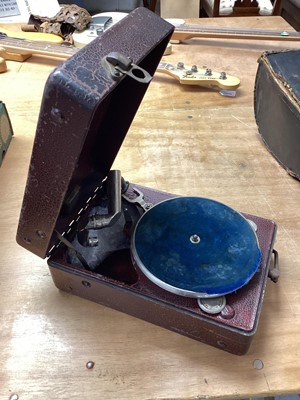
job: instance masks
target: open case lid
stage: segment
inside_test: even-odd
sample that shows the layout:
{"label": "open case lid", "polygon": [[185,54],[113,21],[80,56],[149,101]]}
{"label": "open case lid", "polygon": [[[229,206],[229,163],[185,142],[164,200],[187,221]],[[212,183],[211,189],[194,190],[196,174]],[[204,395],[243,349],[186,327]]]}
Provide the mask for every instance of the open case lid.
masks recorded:
{"label": "open case lid", "polygon": [[[173,26],[145,8],[138,8],[63,63],[50,74],[45,86],[25,191],[17,235],[17,243],[41,257],[45,258],[57,240],[56,232],[63,234],[68,231],[76,214],[80,213],[88,198],[101,186],[111,167],[149,84],[148,74],[153,75],[173,32]],[[129,69],[130,76],[120,70]],[[131,71],[131,60],[135,65]]]}

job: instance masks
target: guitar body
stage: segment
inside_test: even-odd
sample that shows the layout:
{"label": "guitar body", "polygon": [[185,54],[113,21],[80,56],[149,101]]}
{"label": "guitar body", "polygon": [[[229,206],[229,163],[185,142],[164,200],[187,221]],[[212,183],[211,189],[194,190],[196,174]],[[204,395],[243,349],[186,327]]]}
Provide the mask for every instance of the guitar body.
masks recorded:
{"label": "guitar body", "polygon": [[[115,24],[124,18],[128,14],[123,12],[105,12],[94,15],[92,18],[92,22],[89,24],[88,28],[81,32],[75,31],[73,34],[74,45],[78,48],[82,48],[93,40],[98,36],[99,36],[105,31],[112,27]],[[97,23],[97,19],[100,20],[98,25]]]}

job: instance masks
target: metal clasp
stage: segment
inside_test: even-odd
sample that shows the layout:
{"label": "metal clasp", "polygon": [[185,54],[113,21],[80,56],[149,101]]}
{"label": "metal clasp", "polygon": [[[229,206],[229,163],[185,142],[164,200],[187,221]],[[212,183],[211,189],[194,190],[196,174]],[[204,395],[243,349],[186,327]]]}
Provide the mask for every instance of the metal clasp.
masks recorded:
{"label": "metal clasp", "polygon": [[278,253],[274,248],[272,252],[274,257],[273,268],[269,270],[268,277],[275,283],[277,283],[278,280],[280,275],[279,268],[279,260]]}
{"label": "metal clasp", "polygon": [[107,70],[112,78],[117,81],[121,79],[125,75],[127,75],[139,82],[144,83],[148,83],[151,81],[152,77],[147,71],[133,63],[131,59],[118,52],[111,52],[106,56],[102,59],[102,63],[103,67]]}
{"label": "metal clasp", "polygon": [[127,195],[123,194],[122,197],[127,201],[133,204],[136,204],[140,206],[143,210],[144,211],[148,211],[153,205],[152,203],[148,202],[146,202],[144,198],[144,194],[139,190],[137,188],[133,188],[133,192],[137,196],[132,198]]}

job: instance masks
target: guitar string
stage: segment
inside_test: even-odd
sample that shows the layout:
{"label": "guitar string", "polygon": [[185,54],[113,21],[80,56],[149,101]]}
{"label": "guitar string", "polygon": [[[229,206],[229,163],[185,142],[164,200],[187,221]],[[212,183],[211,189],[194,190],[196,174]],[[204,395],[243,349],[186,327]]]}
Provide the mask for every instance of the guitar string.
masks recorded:
{"label": "guitar string", "polygon": [[241,28],[222,28],[210,26],[205,26],[189,24],[183,24],[175,28],[175,32],[184,32],[210,34],[240,35],[255,36],[263,36],[267,35],[278,39],[279,37],[288,40],[289,37],[298,38],[300,39],[300,32],[290,32],[274,30],[262,30],[255,28],[249,28],[245,29]]}

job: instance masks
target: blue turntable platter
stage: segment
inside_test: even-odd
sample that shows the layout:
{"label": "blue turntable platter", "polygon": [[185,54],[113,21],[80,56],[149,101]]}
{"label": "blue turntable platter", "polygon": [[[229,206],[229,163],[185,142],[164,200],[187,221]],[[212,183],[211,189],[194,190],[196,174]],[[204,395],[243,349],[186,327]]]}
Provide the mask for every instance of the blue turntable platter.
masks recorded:
{"label": "blue turntable platter", "polygon": [[256,234],[248,221],[238,212],[223,204],[213,200],[197,197],[179,197],[164,201],[154,206],[141,217],[136,226],[132,239],[132,256],[136,264],[148,278],[159,286],[176,294],[192,297],[206,297],[223,295],[234,291],[245,285],[258,269],[261,255]]}

